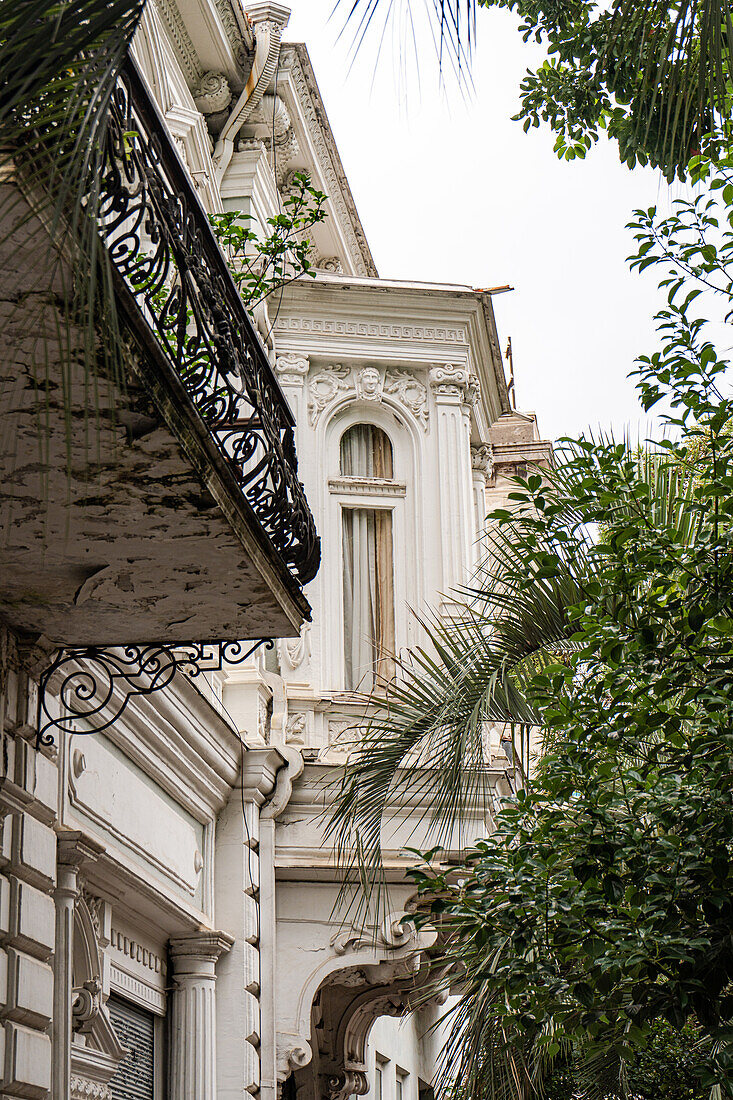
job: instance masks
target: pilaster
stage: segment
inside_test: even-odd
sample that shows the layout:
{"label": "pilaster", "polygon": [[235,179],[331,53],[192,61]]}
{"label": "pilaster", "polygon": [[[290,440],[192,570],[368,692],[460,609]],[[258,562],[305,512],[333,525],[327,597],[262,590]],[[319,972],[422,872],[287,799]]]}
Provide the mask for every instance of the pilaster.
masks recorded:
{"label": "pilaster", "polygon": [[216,963],[221,955],[229,951],[234,939],[223,932],[199,931],[172,938],[169,943],[173,974],[173,987],[171,1011],[170,1072],[170,1100],[216,1100],[216,1024],[215,1001]]}
{"label": "pilaster", "polygon": [[478,565],[483,552],[481,542],[486,528],[487,504],[486,490],[492,467],[492,455],[491,446],[487,444],[471,445],[471,457],[475,534],[475,542],[474,565]]}
{"label": "pilaster", "polygon": [[[305,383],[309,368],[309,360],[307,356],[296,353],[285,353],[276,357],[276,371],[278,379],[287,399],[296,422],[296,436],[299,430],[300,425],[306,423],[305,393]],[[296,438],[296,449],[300,447],[300,440]]]}
{"label": "pilaster", "polygon": [[103,847],[79,831],[62,829],[58,833],[57,862],[57,885],[54,892],[55,910],[55,936],[52,1040],[53,1044],[52,1067],[52,1100],[68,1100],[71,1088],[71,1060],[74,928],[74,908],[79,892],[79,870],[82,865],[96,860],[103,851]]}
{"label": "pilaster", "polygon": [[439,473],[440,517],[442,561],[442,591],[446,594],[457,585],[465,582],[474,558],[474,514],[470,452],[470,409],[476,394],[476,383],[466,368],[447,364],[430,369],[429,380],[436,408],[437,450]]}

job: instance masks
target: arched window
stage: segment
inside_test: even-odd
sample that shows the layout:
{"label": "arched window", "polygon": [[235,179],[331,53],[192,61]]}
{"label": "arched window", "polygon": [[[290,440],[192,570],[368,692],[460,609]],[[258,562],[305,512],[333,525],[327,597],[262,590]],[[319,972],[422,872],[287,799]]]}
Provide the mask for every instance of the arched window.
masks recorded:
{"label": "arched window", "polygon": [[[342,516],[345,676],[345,690],[368,691],[381,682],[393,678],[395,637],[392,512],[390,508],[343,506]],[[369,424],[358,424],[349,428],[340,439],[340,471],[342,476],[391,480],[393,476],[393,452],[389,438],[380,428]]]}
{"label": "arched window", "polygon": [[377,426],[369,424],[355,424],[342,435],[340,446],[340,471],[343,476],[367,478],[393,479],[393,455],[391,442],[385,432]]}

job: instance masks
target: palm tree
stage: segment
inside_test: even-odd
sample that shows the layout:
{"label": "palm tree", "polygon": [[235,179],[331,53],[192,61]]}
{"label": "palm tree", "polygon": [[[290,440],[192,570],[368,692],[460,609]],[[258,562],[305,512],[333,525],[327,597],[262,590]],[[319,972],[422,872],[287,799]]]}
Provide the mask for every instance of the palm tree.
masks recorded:
{"label": "palm tree", "polygon": [[[543,493],[555,508],[552,525],[539,522],[529,512],[504,513],[501,522],[488,525],[486,556],[470,586],[457,593],[462,613],[443,620],[436,614],[422,621],[430,644],[415,648],[399,661],[396,680],[365,698],[369,716],[344,773],[329,816],[328,829],[345,870],[358,873],[363,886],[363,904],[381,905],[384,883],[382,875],[382,833],[394,795],[418,795],[427,807],[425,846],[441,847],[461,829],[461,818],[492,815],[491,777],[486,766],[485,734],[493,724],[506,726],[521,783],[526,781],[528,735],[539,723],[526,686],[544,665],[568,658],[574,649],[572,608],[610,598],[595,585],[593,559],[595,502],[589,497],[586,509],[567,502],[579,500],[580,465],[572,462],[585,444],[566,444],[557,469],[543,472]],[[650,527],[662,531],[677,542],[693,543],[700,521],[699,512],[689,508],[694,486],[694,468],[672,462],[660,452],[623,445],[611,448],[617,457],[617,474],[637,487],[624,506],[645,511]],[[550,568],[542,570],[543,556]]]}

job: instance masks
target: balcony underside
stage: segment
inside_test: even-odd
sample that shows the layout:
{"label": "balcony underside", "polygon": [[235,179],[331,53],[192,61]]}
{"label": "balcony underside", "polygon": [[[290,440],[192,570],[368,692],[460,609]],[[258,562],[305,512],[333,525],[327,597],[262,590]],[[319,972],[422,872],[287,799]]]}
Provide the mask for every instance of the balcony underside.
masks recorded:
{"label": "balcony underside", "polygon": [[[131,338],[125,381],[120,385],[104,375],[99,357],[85,368],[79,333],[69,326],[61,306],[66,268],[49,245],[48,236],[23,199],[12,208],[14,226],[0,226],[0,331],[4,334],[0,367],[0,613],[16,632],[57,645],[99,645],[295,635],[310,611],[299,584],[268,541],[227,464],[164,357],[143,355]],[[0,187],[0,208],[7,213],[10,182]],[[68,368],[68,344],[77,349]]]}

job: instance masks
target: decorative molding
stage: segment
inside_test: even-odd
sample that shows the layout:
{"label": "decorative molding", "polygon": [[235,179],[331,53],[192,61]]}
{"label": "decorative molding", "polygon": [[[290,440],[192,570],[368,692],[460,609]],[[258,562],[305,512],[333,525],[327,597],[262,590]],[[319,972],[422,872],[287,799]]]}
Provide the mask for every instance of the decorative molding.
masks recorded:
{"label": "decorative molding", "polygon": [[175,0],[156,0],[156,6],[166,25],[183,70],[189,84],[197,85],[203,74],[203,70],[197,54],[182,18]]}
{"label": "decorative molding", "polygon": [[351,753],[359,744],[359,729],[354,719],[328,719],[328,743],[318,753],[317,762],[331,763],[345,761]]}
{"label": "decorative molding", "polygon": [[[357,400],[381,403],[386,395],[409,411],[425,431],[428,427],[429,419],[427,388],[408,370],[388,369],[384,374],[375,366],[366,366],[354,372],[347,366],[335,364],[317,371],[308,378],[308,412],[310,426],[314,427],[324,409],[339,395],[351,392]],[[459,368],[438,368],[442,382],[446,369],[450,369],[452,378]],[[461,378],[468,380],[468,372],[460,369]]]}
{"label": "decorative molding", "polygon": [[465,396],[466,403],[471,407],[475,407],[480,401],[481,386],[478,378],[474,375],[470,375],[468,381]]}
{"label": "decorative molding", "polygon": [[229,952],[234,942],[234,938],[228,934],[220,931],[201,930],[170,938],[169,947],[174,973],[185,971],[188,975],[200,969],[203,974],[208,975],[208,967],[216,963],[221,955]]}
{"label": "decorative molding", "polygon": [[400,400],[410,411],[426,431],[429,419],[426,387],[411,373],[405,370],[388,370],[385,376],[384,391]]}
{"label": "decorative molding", "polygon": [[309,1043],[303,1037],[277,1032],[277,1079],[279,1084],[283,1083],[291,1073],[303,1068],[312,1061],[312,1050]]}
{"label": "decorative molding", "polygon": [[110,970],[110,980],[112,989],[122,994],[135,1002],[148,1008],[159,1015],[165,1015],[166,1007],[166,994],[136,978],[112,963]]}
{"label": "decorative molding", "polygon": [[468,392],[471,377],[467,369],[449,364],[432,368],[429,373],[429,383],[437,399],[446,398],[463,400]]}
{"label": "decorative molding", "polygon": [[258,700],[258,735],[262,743],[266,745],[269,741],[270,729],[270,716],[268,710],[268,705],[266,700],[260,696]]}
{"label": "decorative molding", "polygon": [[370,933],[369,929],[355,926],[332,936],[331,945],[336,955],[343,955],[349,952],[357,952],[361,950],[373,950],[376,946],[402,952],[416,949],[419,945],[420,939],[413,923],[402,919],[407,915],[404,910],[388,914],[379,929]]}
{"label": "decorative molding", "polygon": [[74,987],[72,993],[73,998],[72,1005],[72,1030],[84,1033],[90,1030],[102,1009],[102,984],[98,976],[85,981],[79,986]]}
{"label": "decorative molding", "polygon": [[279,644],[280,648],[280,658],[291,670],[295,670],[311,657],[311,624],[305,624],[302,628],[298,638],[281,640]]}
{"label": "decorative molding", "polygon": [[276,358],[276,370],[281,383],[286,384],[302,386],[308,373],[309,367],[309,360],[307,356],[303,356],[296,353],[287,353]]}
{"label": "decorative molding", "polygon": [[110,1086],[102,1082],[96,1082],[72,1075],[71,1080],[71,1085],[70,1100],[113,1100],[112,1092]]}
{"label": "decorative molding", "polygon": [[311,141],[316,152],[331,206],[347,241],[356,275],[376,277],[377,272],[340,159],[334,139],[327,122],[324,108],[305,48],[297,44],[283,46],[281,53],[281,65],[289,72],[301,105]]}
{"label": "decorative molding", "polygon": [[339,364],[335,364],[316,372],[309,377],[308,384],[308,419],[311,427],[315,427],[320,415],[325,408],[337,395],[350,389],[350,368]]}
{"label": "decorative molding", "polygon": [[383,378],[381,373],[376,367],[368,366],[359,370],[356,375],[354,385],[356,397],[361,400],[377,402],[382,402]]}
{"label": "decorative molding", "polygon": [[343,477],[329,479],[328,484],[329,492],[338,494],[351,493],[360,495],[394,497],[406,497],[406,483],[376,478],[363,478],[343,476]]}
{"label": "decorative molding", "polygon": [[246,62],[249,52],[245,42],[230,0],[215,0],[215,6],[236,59],[240,66]]}
{"label": "decorative molding", "polygon": [[210,71],[204,74],[193,94],[194,101],[198,110],[203,114],[207,115],[224,110],[231,103],[232,94],[227,78],[223,73]]}
{"label": "decorative molding", "polygon": [[305,736],[307,728],[307,713],[302,711],[291,713],[288,719],[285,727],[286,741],[291,744],[303,745],[305,741]]}
{"label": "decorative molding", "polygon": [[317,269],[332,274],[343,274],[343,265],[338,256],[324,257],[315,249],[313,256],[313,266]]}
{"label": "decorative molding", "polygon": [[483,474],[487,478],[492,476],[493,470],[493,461],[492,448],[490,444],[471,445],[471,456],[472,468],[475,473]]}
{"label": "decorative molding", "polygon": [[346,1100],[353,1095],[361,1096],[369,1093],[369,1082],[365,1066],[363,1069],[351,1069],[329,1077],[327,1083],[329,1100]]}
{"label": "decorative molding", "polygon": [[435,326],[422,326],[354,321],[335,319],[290,316],[278,321],[278,330],[283,331],[310,333],[318,335],[359,336],[420,342],[467,344],[468,338],[464,329]]}

